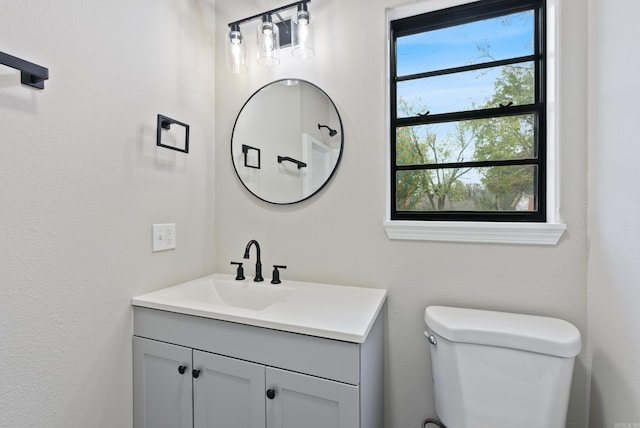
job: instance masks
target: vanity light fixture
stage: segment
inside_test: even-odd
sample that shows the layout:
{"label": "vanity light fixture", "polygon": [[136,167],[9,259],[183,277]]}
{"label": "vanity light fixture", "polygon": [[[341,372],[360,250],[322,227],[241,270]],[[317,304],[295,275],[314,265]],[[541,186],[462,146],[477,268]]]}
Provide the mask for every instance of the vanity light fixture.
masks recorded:
{"label": "vanity light fixture", "polygon": [[[280,48],[291,46],[293,56],[302,59],[312,58],[315,54],[314,41],[310,15],[308,9],[309,0],[303,0],[270,10],[233,22],[229,24],[229,31],[226,41],[226,49],[227,65],[230,72],[237,74],[246,72],[248,68],[246,40],[241,31],[240,25],[260,18],[260,22],[256,30],[257,40],[257,62],[264,66],[273,67],[279,65],[280,61],[279,53]],[[296,7],[296,11],[292,18],[283,19],[280,12]],[[278,18],[278,22],[273,21],[274,15]]]}
{"label": "vanity light fixture", "polygon": [[331,137],[335,137],[333,136],[337,135],[337,130],[333,129],[326,125],[324,125],[318,124],[318,129],[325,128],[329,131],[329,136]]}

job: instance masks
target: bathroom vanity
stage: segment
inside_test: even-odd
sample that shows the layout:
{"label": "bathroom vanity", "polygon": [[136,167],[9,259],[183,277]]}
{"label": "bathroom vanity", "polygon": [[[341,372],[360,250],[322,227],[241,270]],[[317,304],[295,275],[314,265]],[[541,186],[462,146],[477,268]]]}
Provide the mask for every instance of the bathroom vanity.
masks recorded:
{"label": "bathroom vanity", "polygon": [[216,274],[132,299],[134,310],[134,428],[220,428],[382,428],[384,424],[384,362],[383,355],[385,290],[285,281],[281,285],[255,284],[251,280],[235,281],[232,276]]}

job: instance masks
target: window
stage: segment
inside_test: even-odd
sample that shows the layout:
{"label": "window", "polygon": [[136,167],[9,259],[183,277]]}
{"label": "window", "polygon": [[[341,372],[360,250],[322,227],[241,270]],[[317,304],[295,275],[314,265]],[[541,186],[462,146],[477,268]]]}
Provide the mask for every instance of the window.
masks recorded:
{"label": "window", "polygon": [[391,58],[390,65],[391,185],[390,198],[391,220],[421,220],[485,222],[547,222],[546,159],[545,11],[544,0],[483,0],[472,3],[390,21]]}

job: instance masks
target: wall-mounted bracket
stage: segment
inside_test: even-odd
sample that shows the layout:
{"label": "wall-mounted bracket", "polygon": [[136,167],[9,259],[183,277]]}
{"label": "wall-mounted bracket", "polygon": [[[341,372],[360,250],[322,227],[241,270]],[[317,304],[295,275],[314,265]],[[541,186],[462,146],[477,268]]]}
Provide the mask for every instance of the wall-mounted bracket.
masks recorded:
{"label": "wall-mounted bracket", "polygon": [[292,38],[291,29],[292,28],[291,19],[283,20],[278,13],[277,17],[281,20],[275,24],[279,27],[279,40],[280,48],[284,48],[290,46]]}
{"label": "wall-mounted bracket", "polygon": [[[157,146],[185,153],[189,153],[189,125],[168,117],[163,115],[158,114],[157,121]],[[162,144],[162,130],[170,130],[172,124],[175,124],[181,126],[185,128],[185,140],[184,148],[177,147],[169,145]]]}
{"label": "wall-mounted bracket", "polygon": [[300,169],[307,166],[308,165],[304,162],[291,158],[292,157],[277,156],[278,163],[282,163],[284,161],[288,161],[295,164],[296,165],[298,169]]}
{"label": "wall-mounted bracket", "polygon": [[[261,167],[261,160],[260,149],[255,147],[250,146],[243,144],[242,147],[242,152],[244,156],[244,166],[249,168],[260,169]],[[248,155],[250,152],[254,152],[255,156]]]}
{"label": "wall-mounted bracket", "polygon": [[38,89],[44,89],[44,81],[49,78],[49,72],[47,68],[38,65],[0,51],[0,64],[19,70],[21,73],[21,83]]}

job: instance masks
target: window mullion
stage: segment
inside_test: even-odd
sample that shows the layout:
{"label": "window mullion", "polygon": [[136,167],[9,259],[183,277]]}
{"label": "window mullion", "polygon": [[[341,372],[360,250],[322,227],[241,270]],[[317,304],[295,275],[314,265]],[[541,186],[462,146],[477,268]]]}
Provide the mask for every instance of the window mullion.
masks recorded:
{"label": "window mullion", "polygon": [[458,73],[481,70],[496,67],[516,64],[528,62],[534,62],[540,59],[538,54],[517,57],[469,65],[426,72],[400,76],[396,76],[395,81],[400,82],[420,79]]}
{"label": "window mullion", "polygon": [[541,104],[529,104],[527,105],[522,105],[474,110],[439,114],[420,116],[415,116],[403,118],[396,118],[394,124],[396,128],[410,126],[424,125],[440,123],[453,122],[466,120],[483,119],[498,117],[516,116],[531,113],[535,114],[541,112],[544,106]]}
{"label": "window mullion", "polygon": [[477,168],[489,167],[506,166],[533,165],[538,165],[541,160],[534,158],[526,158],[522,159],[496,160],[469,161],[465,162],[438,163],[426,164],[397,165],[395,167],[396,172],[397,171],[428,170],[443,169]]}

